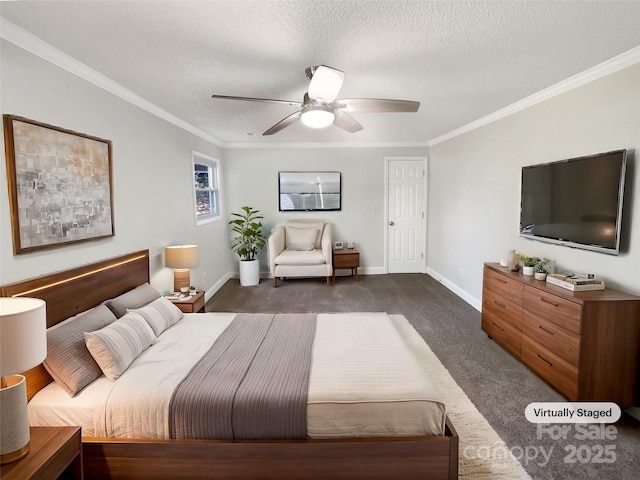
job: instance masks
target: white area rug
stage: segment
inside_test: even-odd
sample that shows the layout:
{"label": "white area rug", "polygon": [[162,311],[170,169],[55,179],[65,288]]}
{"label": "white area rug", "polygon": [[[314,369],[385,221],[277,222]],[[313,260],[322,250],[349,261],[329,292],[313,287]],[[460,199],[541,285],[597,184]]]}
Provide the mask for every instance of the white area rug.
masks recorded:
{"label": "white area rug", "polygon": [[447,406],[447,414],[459,436],[459,478],[465,480],[506,480],[531,479],[522,466],[498,435],[458,385],[438,358],[425,343],[423,339],[402,315],[392,315],[394,321],[406,340],[421,346],[418,350],[422,352],[421,359],[434,382],[437,383],[446,400]]}

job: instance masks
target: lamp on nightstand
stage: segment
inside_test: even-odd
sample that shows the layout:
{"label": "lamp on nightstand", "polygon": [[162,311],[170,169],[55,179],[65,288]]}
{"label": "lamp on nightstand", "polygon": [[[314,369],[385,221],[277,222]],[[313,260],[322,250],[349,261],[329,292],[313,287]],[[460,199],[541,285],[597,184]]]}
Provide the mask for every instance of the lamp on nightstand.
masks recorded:
{"label": "lamp on nightstand", "polygon": [[190,276],[189,269],[198,265],[198,245],[176,245],[165,247],[165,267],[174,269],[174,292],[180,292],[183,287],[190,288]]}
{"label": "lamp on nightstand", "polygon": [[5,464],[23,458],[29,451],[29,422],[27,410],[27,401],[26,380],[22,373],[42,363],[47,353],[46,318],[46,303],[39,299],[18,297],[14,298],[0,297],[0,450],[0,464]]}

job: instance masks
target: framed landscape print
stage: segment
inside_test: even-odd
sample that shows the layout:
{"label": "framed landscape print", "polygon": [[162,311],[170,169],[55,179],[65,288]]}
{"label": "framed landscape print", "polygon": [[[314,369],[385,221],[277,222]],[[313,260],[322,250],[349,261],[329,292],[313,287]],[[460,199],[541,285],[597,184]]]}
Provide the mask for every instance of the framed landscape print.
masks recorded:
{"label": "framed landscape print", "polygon": [[114,236],[112,178],[112,145],[110,141],[11,115],[3,115],[7,172],[14,254],[18,254],[79,242]]}
{"label": "framed landscape print", "polygon": [[336,211],[341,210],[341,172],[325,171],[307,172],[281,171],[278,175],[279,203],[279,211]]}

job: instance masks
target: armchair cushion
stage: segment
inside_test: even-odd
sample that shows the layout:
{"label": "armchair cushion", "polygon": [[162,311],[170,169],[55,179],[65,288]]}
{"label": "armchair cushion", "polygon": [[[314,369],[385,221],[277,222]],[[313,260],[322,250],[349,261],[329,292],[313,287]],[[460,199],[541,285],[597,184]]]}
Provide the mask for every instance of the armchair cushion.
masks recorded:
{"label": "armchair cushion", "polygon": [[326,263],[326,259],[321,250],[313,250],[307,251],[285,250],[275,258],[275,263],[278,265],[302,266],[315,265],[320,265]]}
{"label": "armchair cushion", "polygon": [[[298,222],[289,222],[285,225],[285,229],[291,228],[300,228],[305,229],[310,228],[314,228],[318,229],[317,236],[315,242],[315,248],[322,248],[321,242],[324,231],[325,224],[321,222],[316,223],[314,222],[306,222],[300,221]],[[287,233],[288,236],[288,230]]]}
{"label": "armchair cushion", "polygon": [[286,250],[309,251],[314,250],[317,241],[320,237],[320,229],[316,227],[308,227],[302,228],[291,226],[286,226]]}

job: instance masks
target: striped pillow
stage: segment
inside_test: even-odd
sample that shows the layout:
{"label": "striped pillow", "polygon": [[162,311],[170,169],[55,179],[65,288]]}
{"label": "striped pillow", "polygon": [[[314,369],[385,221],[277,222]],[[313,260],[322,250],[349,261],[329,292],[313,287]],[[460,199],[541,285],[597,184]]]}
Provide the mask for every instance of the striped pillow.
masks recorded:
{"label": "striped pillow", "polygon": [[84,338],[84,332],[101,329],[117,320],[116,316],[104,305],[100,305],[69,319],[47,330],[47,356],[43,362],[44,366],[54,379],[70,396],[74,396],[84,388],[102,375],[100,368],[87,349]]}
{"label": "striped pillow", "polygon": [[129,312],[135,312],[140,314],[147,322],[154,332],[156,337],[160,335],[165,330],[176,323],[183,318],[184,314],[179,308],[170,301],[164,297],[160,297],[143,308],[135,309],[130,309]]}
{"label": "striped pillow", "polygon": [[135,359],[155,341],[155,336],[151,328],[140,314],[134,312],[130,312],[106,327],[96,331],[84,334],[86,344],[89,351],[105,375],[109,380],[114,381],[121,376]]}

